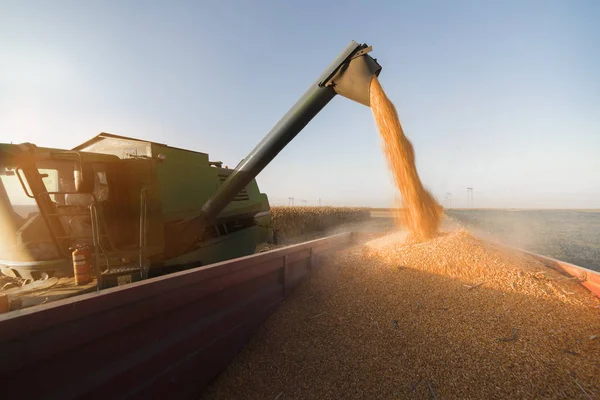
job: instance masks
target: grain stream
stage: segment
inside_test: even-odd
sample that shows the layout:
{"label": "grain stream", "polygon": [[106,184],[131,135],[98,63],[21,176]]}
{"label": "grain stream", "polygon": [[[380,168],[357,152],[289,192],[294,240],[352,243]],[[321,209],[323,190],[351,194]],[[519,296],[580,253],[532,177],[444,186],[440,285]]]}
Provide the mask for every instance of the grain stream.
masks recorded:
{"label": "grain stream", "polygon": [[431,194],[423,187],[416,169],[414,149],[411,143],[404,134],[396,109],[386,95],[377,78],[373,76],[370,89],[370,100],[372,112],[383,142],[382,147],[395,184],[401,195],[407,227],[415,238],[424,239],[431,238],[437,233],[442,217],[442,209]]}
{"label": "grain stream", "polygon": [[271,221],[273,229],[277,232],[278,240],[283,240],[312,233],[325,231],[341,224],[364,221],[370,220],[371,216],[369,208],[349,207],[315,206],[275,206],[271,208]]}

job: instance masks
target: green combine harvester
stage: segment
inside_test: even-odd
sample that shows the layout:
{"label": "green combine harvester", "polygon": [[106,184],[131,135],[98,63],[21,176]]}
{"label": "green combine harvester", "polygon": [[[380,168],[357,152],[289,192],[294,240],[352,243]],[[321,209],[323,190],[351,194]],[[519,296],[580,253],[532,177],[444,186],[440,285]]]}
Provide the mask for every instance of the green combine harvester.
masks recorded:
{"label": "green combine harvester", "polygon": [[1,145],[2,162],[0,196],[10,221],[4,228],[6,237],[8,224],[13,237],[12,246],[3,246],[0,268],[4,274],[34,280],[49,276],[73,276],[71,249],[78,245],[88,245],[95,250],[103,286],[110,286],[118,281],[125,282],[174,270],[212,263],[230,258],[251,254],[258,243],[268,240],[270,220],[268,200],[253,180],[234,196],[222,212],[201,231],[194,232],[194,241],[183,243],[177,236],[186,232],[186,220],[195,215],[232,173],[218,162],[210,162],[207,154],[174,148],[161,144],[103,133],[70,151],[42,148],[29,145]]}
{"label": "green combine harvester", "polygon": [[98,280],[98,288],[111,287],[171,272],[209,264],[254,253],[258,244],[269,240],[271,234],[268,196],[259,191],[255,177],[304,127],[337,93],[368,106],[370,79],[382,69],[368,54],[370,47],[352,41],[319,78],[246,158],[233,170],[223,167],[221,162],[210,161],[208,154],[171,147],[163,144],[103,133],[71,150],[43,148],[30,144],[0,144],[0,224],[2,228],[0,241],[0,270],[4,275],[34,280],[73,276],[73,250],[84,247],[91,249],[93,269]]}

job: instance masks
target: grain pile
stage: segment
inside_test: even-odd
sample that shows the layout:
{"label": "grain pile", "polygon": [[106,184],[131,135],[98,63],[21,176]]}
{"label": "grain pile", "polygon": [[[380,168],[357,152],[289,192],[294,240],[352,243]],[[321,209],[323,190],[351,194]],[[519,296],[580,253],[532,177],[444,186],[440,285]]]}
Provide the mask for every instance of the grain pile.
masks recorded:
{"label": "grain pile", "polygon": [[[572,304],[590,305],[590,303],[580,303],[590,299],[587,291],[571,278],[563,275],[555,270],[548,268],[538,260],[527,254],[513,251],[476,238],[462,228],[449,233],[445,233],[425,243],[415,241],[408,238],[402,246],[397,246],[404,234],[390,235],[367,243],[364,250],[368,254],[378,258],[385,264],[400,264],[406,267],[422,270],[429,273],[460,279],[467,285],[479,285],[504,291],[508,290],[536,297],[549,297]],[[592,304],[596,304],[595,298],[592,297]]]}
{"label": "grain pile", "polygon": [[345,207],[333,207],[325,206],[313,207],[309,206],[301,207],[271,207],[272,228],[277,232],[278,239],[282,241],[286,239],[311,233],[325,231],[341,224],[354,222],[365,221],[371,218],[370,210],[367,208]]}
{"label": "grain pile", "polygon": [[442,209],[433,197],[423,186],[416,170],[414,150],[412,144],[405,136],[394,105],[387,97],[377,78],[371,79],[370,96],[371,108],[383,142],[383,149],[396,186],[401,194],[407,226],[410,231],[416,238],[425,239],[433,237],[437,233],[442,217]]}
{"label": "grain pile", "polygon": [[358,399],[429,398],[433,399],[596,398],[600,397],[600,301],[577,284],[546,268],[530,256],[512,254],[474,238],[461,230],[423,243],[403,242],[401,236],[391,236],[343,252],[311,274],[265,324],[223,375],[217,379],[205,394],[205,399]]}

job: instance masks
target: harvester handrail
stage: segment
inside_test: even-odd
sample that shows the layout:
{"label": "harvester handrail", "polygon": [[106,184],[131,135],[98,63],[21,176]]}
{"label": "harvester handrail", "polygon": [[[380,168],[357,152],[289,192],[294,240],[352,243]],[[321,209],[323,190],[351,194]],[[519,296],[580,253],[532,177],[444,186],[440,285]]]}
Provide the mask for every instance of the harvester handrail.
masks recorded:
{"label": "harvester handrail", "polygon": [[24,183],[23,179],[18,171],[23,170],[19,167],[18,166],[15,170],[16,175],[23,189],[26,196],[31,198],[35,200],[35,196],[34,195],[29,193],[28,188],[28,186]]}
{"label": "harvester handrail", "polygon": [[[100,239],[99,224],[97,208],[96,201],[89,205],[92,225],[92,238],[94,246],[94,267],[97,280],[100,276],[99,260],[100,258],[99,249],[105,257],[106,264],[106,268],[110,268],[110,262],[109,257],[103,246],[101,244]],[[107,231],[107,236],[109,243],[111,242],[110,238]],[[97,285],[97,290],[100,290],[100,285]]]}
{"label": "harvester handrail", "polygon": [[141,272],[142,278],[147,278],[147,271],[145,267],[145,254],[147,238],[147,193],[148,189],[145,187],[141,189],[140,198],[140,206],[139,239],[139,265]]}

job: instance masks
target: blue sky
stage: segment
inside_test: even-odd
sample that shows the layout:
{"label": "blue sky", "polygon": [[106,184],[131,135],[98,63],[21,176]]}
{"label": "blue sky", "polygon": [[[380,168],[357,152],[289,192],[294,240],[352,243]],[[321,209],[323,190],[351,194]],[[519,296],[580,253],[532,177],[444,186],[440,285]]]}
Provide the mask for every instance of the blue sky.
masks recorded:
{"label": "blue sky", "polygon": [[[209,153],[212,158],[234,167],[270,129],[350,40],[369,43],[382,66],[381,83],[396,105],[406,133],[415,146],[418,171],[424,183],[442,203],[446,192],[452,192],[452,206],[467,206],[467,186],[473,187],[476,207],[549,207],[600,208],[600,1],[382,1],[378,2],[276,1],[0,1],[0,142],[27,142],[68,149],[103,131],[157,141]],[[259,176],[258,183],[274,203],[287,203],[287,198],[340,205],[391,206],[395,195],[370,109],[337,96]]]}

